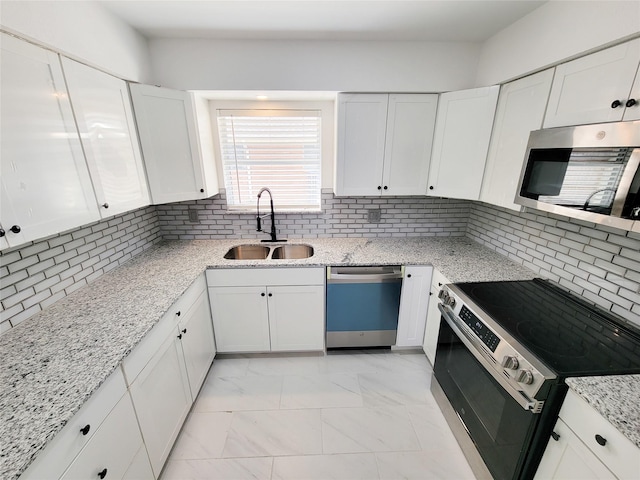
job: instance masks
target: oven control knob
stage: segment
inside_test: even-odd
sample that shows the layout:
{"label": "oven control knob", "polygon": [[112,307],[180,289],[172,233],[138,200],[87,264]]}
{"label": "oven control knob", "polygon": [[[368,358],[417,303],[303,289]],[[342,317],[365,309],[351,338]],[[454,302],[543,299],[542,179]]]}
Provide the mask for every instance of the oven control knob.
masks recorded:
{"label": "oven control knob", "polygon": [[504,368],[514,370],[518,369],[519,363],[517,357],[508,355],[507,355],[503,357],[501,364]]}
{"label": "oven control knob", "polygon": [[455,298],[452,296],[447,296],[447,297],[444,301],[445,305],[449,306],[453,308],[455,306],[456,302]]}
{"label": "oven control knob", "polygon": [[444,302],[446,302],[446,300],[449,296],[446,290],[443,289],[439,291],[438,298]]}
{"label": "oven control knob", "polygon": [[532,384],[534,380],[534,378],[532,372],[528,370],[519,370],[516,375],[516,380],[518,383],[522,383],[528,385]]}

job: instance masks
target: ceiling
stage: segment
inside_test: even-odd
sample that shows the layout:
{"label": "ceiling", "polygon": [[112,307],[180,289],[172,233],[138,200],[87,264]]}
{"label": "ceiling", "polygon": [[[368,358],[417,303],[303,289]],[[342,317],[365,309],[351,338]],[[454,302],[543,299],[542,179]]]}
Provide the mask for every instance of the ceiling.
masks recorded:
{"label": "ceiling", "polygon": [[102,5],[148,38],[165,37],[271,40],[325,40],[482,42],[546,2],[525,0],[375,0],[371,1],[305,0],[272,1],[268,0],[101,0]]}

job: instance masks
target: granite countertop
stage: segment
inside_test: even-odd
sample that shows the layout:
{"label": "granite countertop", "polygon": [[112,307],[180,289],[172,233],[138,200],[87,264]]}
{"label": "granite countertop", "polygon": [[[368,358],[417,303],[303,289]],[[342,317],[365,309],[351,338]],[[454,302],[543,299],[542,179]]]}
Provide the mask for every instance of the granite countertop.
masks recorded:
{"label": "granite countertop", "polygon": [[612,376],[602,376],[570,378],[566,380],[567,385],[580,396],[636,445],[640,449],[640,405],[637,400],[640,396],[640,375],[616,375]]}
{"label": "granite countertop", "polygon": [[26,469],[35,457],[64,426],[189,286],[207,268],[238,268],[347,265],[401,264],[431,264],[452,282],[532,279],[535,273],[464,237],[420,237],[387,239],[343,238],[289,240],[289,243],[305,243],[314,246],[314,255],[306,260],[226,260],[222,257],[231,246],[257,242],[253,240],[172,241],[163,243],[141,254],[0,336],[0,436],[2,443],[0,454],[0,479],[15,479]]}

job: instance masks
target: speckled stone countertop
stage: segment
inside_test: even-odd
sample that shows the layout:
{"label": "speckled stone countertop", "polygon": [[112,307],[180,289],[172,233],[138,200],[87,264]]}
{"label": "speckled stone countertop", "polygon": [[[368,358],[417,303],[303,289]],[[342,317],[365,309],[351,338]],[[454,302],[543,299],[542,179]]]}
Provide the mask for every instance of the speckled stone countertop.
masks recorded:
{"label": "speckled stone countertop", "polygon": [[301,260],[226,260],[222,257],[231,246],[257,242],[237,240],[165,242],[141,254],[0,336],[0,479],[15,479],[26,469],[35,457],[60,430],[198,276],[207,268],[239,267],[244,268],[315,265],[432,264],[452,282],[531,279],[535,274],[465,237],[422,237],[411,239],[290,239],[288,243],[305,243],[314,246],[314,256]]}
{"label": "speckled stone countertop", "polygon": [[615,376],[604,376],[569,378],[565,381],[571,389],[583,398],[596,410],[636,445],[640,448],[640,404],[638,400],[640,396],[640,375],[617,375]]}

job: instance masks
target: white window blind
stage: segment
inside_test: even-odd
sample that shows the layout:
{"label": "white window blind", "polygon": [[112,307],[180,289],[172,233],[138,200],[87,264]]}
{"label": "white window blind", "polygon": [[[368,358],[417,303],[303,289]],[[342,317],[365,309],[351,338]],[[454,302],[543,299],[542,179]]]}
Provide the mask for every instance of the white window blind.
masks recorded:
{"label": "white window blind", "polygon": [[218,110],[217,115],[220,146],[228,208],[239,210],[254,210],[260,188],[268,187],[272,193],[276,210],[320,210],[321,176],[321,120],[320,111],[298,110]]}

